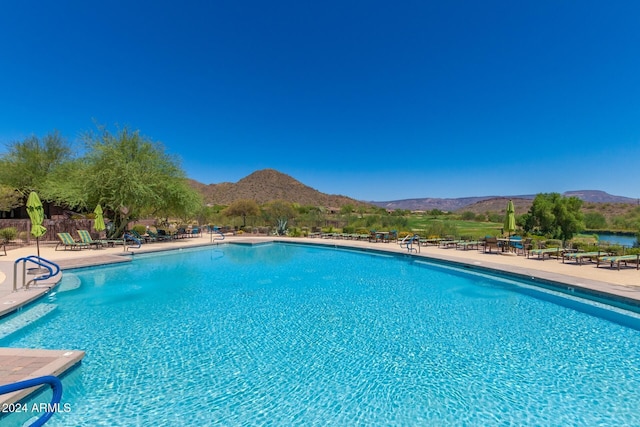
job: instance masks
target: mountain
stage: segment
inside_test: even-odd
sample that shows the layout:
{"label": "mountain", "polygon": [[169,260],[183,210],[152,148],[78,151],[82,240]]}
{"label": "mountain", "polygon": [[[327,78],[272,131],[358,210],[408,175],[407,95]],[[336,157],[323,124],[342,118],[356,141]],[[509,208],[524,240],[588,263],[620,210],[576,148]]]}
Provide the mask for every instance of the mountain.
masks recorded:
{"label": "mountain", "polygon": [[[239,199],[252,199],[261,204],[274,200],[280,199],[306,206],[340,207],[346,204],[357,206],[374,205],[388,209],[429,210],[436,209],[449,212],[464,210],[469,210],[480,213],[491,211],[496,212],[504,210],[506,206],[506,200],[513,199],[517,212],[527,211],[536,195],[490,196],[455,198],[417,198],[378,202],[374,201],[370,202],[359,201],[342,195],[333,195],[322,193],[317,190],[303,184],[290,176],[273,169],[258,170],[235,183],[226,182],[217,184],[204,184],[190,179],[191,186],[203,195],[206,203],[228,205]],[[565,191],[564,196],[575,196],[586,202],[618,204],[639,204],[638,199],[612,195],[603,191],[593,190]]]}
{"label": "mountain", "polygon": [[306,206],[340,207],[346,204],[356,206],[368,205],[370,204],[340,195],[329,195],[305,185],[288,175],[272,169],[263,169],[255,172],[243,178],[236,183],[204,184],[190,180],[191,186],[202,194],[206,203],[213,204],[228,205],[237,200],[244,199],[251,199],[260,204],[275,200],[284,200]]}
{"label": "mountain", "polygon": [[497,197],[498,196],[488,196],[486,197],[449,198],[429,198],[407,199],[383,202],[370,202],[371,204],[391,210],[397,209],[420,210],[428,210],[437,209],[448,212],[455,211],[472,204]]}
{"label": "mountain", "polygon": [[611,195],[603,191],[593,190],[580,190],[578,191],[568,191],[562,194],[568,197],[573,196],[577,197],[582,200],[586,202],[607,203],[625,203],[636,204],[638,203],[638,199],[620,196]]}
{"label": "mountain", "polygon": [[[482,212],[500,210],[505,209],[484,209],[484,207],[496,206],[506,200],[513,199],[515,204],[518,199],[522,205],[531,205],[531,201],[535,198],[535,195],[515,195],[513,196],[493,196],[477,197],[455,198],[430,198],[408,199],[381,202],[371,201],[373,205],[390,209],[428,210],[437,209],[450,212],[462,210],[477,204],[484,204]],[[575,196],[586,202],[605,203],[616,203],[637,204],[639,200],[631,198],[620,196],[611,195],[603,191],[595,190],[581,190],[577,191],[568,191],[562,194],[567,197]],[[489,203],[483,203],[486,201],[492,201]],[[478,207],[473,208],[474,212]],[[525,203],[526,199],[530,202]]]}

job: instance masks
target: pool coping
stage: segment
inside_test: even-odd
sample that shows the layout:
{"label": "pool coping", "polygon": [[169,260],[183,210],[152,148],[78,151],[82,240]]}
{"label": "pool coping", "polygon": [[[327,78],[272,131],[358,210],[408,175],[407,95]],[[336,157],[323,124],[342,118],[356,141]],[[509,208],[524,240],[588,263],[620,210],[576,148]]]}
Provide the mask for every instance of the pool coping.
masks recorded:
{"label": "pool coping", "polygon": [[[85,351],[79,350],[56,350],[13,348],[0,348],[0,383],[7,384],[38,377],[50,375],[59,376],[66,374],[80,364],[85,355]],[[37,386],[0,395],[0,406],[18,402],[41,390],[47,386]]]}

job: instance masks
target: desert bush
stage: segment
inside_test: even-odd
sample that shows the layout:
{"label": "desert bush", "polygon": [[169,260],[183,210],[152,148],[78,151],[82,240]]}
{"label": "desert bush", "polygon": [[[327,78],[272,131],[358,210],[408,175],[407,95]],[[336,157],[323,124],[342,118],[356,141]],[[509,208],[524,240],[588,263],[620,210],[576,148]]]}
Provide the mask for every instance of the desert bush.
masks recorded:
{"label": "desert bush", "polygon": [[474,220],[476,216],[474,212],[470,211],[466,211],[461,214],[461,219],[464,220]]}
{"label": "desert bush", "polygon": [[146,226],[140,224],[132,226],[132,230],[134,231],[141,235],[147,234],[146,233],[147,231]]}
{"label": "desert bush", "polygon": [[550,248],[557,247],[561,247],[562,245],[562,241],[557,239],[548,239],[544,241],[544,243],[545,247]]}
{"label": "desert bush", "polygon": [[0,229],[0,239],[6,242],[10,241],[15,240],[18,234],[17,229],[14,227],[8,227],[6,228]]}
{"label": "desert bush", "polygon": [[288,229],[288,235],[292,237],[301,237],[302,235],[302,231],[297,227],[293,227]]}

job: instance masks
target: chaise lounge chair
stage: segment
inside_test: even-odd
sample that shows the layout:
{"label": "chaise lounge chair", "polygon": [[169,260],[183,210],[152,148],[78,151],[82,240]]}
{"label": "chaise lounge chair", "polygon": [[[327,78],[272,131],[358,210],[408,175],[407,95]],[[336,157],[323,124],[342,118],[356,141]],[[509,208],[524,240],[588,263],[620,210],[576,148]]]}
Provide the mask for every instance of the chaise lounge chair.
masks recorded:
{"label": "chaise lounge chair", "polygon": [[567,260],[574,259],[580,266],[585,259],[592,261],[594,258],[597,259],[602,256],[610,255],[609,253],[601,251],[593,251],[589,252],[572,252],[563,254],[563,260],[562,258],[563,264]]}
{"label": "chaise lounge chair", "polygon": [[60,242],[56,246],[55,250],[57,251],[60,246],[63,246],[64,250],[68,248],[72,250],[77,249],[81,249],[89,247],[89,244],[81,242],[76,242],[70,234],[65,232],[57,233]]}
{"label": "chaise lounge chair", "polygon": [[617,266],[617,270],[620,270],[620,264],[624,263],[625,267],[629,263],[633,263],[636,265],[636,269],[640,269],[640,254],[631,254],[627,255],[607,256],[597,257],[597,267],[599,267],[601,263],[610,263],[610,265],[613,269],[615,263]]}
{"label": "chaise lounge chair", "polygon": [[106,242],[104,242],[100,240],[93,240],[88,230],[77,230],[77,232],[80,237],[80,239],[81,243],[85,243],[89,245],[89,246],[93,245],[96,249],[98,248],[102,248]]}

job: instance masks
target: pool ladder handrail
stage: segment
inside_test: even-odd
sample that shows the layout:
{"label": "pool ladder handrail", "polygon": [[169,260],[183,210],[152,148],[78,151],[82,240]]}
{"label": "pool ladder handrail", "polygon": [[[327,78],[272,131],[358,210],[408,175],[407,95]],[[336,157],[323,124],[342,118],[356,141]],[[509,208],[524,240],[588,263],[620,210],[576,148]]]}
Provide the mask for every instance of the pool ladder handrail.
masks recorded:
{"label": "pool ladder handrail", "polygon": [[141,248],[142,244],[142,243],[139,239],[132,235],[128,233],[124,233],[123,236],[123,241],[124,251],[127,251],[129,246],[135,246],[133,245],[127,245],[127,240],[129,240],[136,243],[137,244],[136,248]]}
{"label": "pool ladder handrail", "polygon": [[[60,267],[56,263],[35,255],[18,258],[14,263],[13,292],[17,292],[17,271],[18,263],[22,262],[23,268],[22,276],[23,280],[22,288],[28,289],[28,287],[32,284],[40,280],[45,280],[55,276],[60,272]],[[26,282],[26,262],[31,262],[46,269],[48,273],[41,274]]]}
{"label": "pool ladder handrail", "polygon": [[53,415],[59,407],[62,396],[62,384],[58,377],[49,375],[38,377],[0,386],[0,395],[1,395],[37,386],[48,384],[52,387],[53,395],[51,401],[47,407],[47,410],[34,422],[29,427],[39,427],[45,424]]}
{"label": "pool ladder handrail", "polygon": [[[209,227],[209,232],[211,235],[211,242],[218,240],[223,240],[225,239],[225,235],[215,226],[213,228]],[[213,234],[217,234],[222,237],[219,237],[213,238]]]}
{"label": "pool ladder handrail", "polygon": [[[400,242],[400,246],[406,247],[409,253],[410,252],[420,252],[420,246],[419,241],[420,237],[417,233],[412,235],[408,235],[403,238]],[[413,247],[413,243],[414,241],[418,241],[417,248],[419,249],[417,249]]]}

